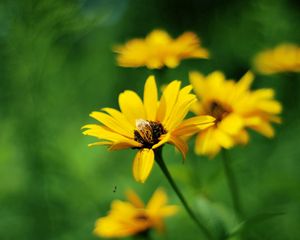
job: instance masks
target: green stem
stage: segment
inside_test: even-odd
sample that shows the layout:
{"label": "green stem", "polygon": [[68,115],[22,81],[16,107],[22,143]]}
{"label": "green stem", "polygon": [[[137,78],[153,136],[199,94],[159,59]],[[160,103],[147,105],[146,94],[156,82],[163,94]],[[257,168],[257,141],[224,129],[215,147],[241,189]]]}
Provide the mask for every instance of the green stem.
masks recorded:
{"label": "green stem", "polygon": [[145,231],[133,236],[133,239],[136,240],[151,240],[151,238],[149,229]]}
{"label": "green stem", "polygon": [[155,159],[157,163],[161,169],[168,181],[177,195],[184,207],[187,212],[191,218],[197,225],[201,230],[203,232],[207,239],[211,240],[214,238],[213,237],[208,228],[200,221],[198,219],[195,214],[190,207],[185,199],[183,195],[177,186],[170,173],[168,169],[163,160],[162,155],[162,150],[160,147],[155,153]]}
{"label": "green stem", "polygon": [[238,217],[242,217],[242,209],[240,199],[239,190],[237,185],[236,180],[234,173],[234,172],[232,169],[230,158],[228,155],[227,151],[224,149],[223,148],[221,152],[222,154],[222,160],[225,174],[230,191],[234,209]]}

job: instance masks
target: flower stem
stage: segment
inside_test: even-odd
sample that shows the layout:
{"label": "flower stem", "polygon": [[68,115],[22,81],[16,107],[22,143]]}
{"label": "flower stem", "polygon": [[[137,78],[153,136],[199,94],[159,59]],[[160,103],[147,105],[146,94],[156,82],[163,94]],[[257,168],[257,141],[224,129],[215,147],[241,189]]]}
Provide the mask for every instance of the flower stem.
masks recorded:
{"label": "flower stem", "polygon": [[138,234],[133,236],[133,239],[136,240],[151,240],[150,232],[149,229],[148,230],[141,232]]}
{"label": "flower stem", "polygon": [[162,155],[162,150],[160,147],[155,153],[155,159],[157,163],[167,179],[170,184],[180,200],[184,207],[187,212],[191,218],[197,225],[201,230],[203,232],[207,239],[211,240],[214,238],[213,237],[208,228],[200,221],[198,219],[195,214],[190,207],[185,199],[183,195],[177,186],[170,173],[168,169],[163,160]]}
{"label": "flower stem", "polygon": [[224,170],[229,188],[230,190],[232,200],[234,209],[238,217],[242,217],[242,209],[240,199],[239,190],[237,185],[236,180],[234,173],[234,172],[232,169],[230,156],[229,158],[228,153],[225,149],[222,149],[221,154],[222,152],[222,159]]}

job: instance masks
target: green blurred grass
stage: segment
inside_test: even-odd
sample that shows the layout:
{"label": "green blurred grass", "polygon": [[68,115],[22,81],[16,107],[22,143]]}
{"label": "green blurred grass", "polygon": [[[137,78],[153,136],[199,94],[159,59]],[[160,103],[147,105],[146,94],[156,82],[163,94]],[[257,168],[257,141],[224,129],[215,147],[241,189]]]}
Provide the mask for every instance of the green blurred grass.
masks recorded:
{"label": "green blurred grass", "polygon": [[[0,145],[0,239],[54,239],[58,240],[77,239],[97,239],[91,234],[96,218],[105,215],[113,198],[124,199],[123,193],[128,186],[136,190],[147,200],[157,186],[164,186],[170,197],[170,202],[180,204],[156,165],[146,184],[142,185],[133,181],[131,170],[133,151],[108,152],[103,147],[87,149],[87,144],[94,140],[81,134],[80,126],[94,121],[87,116],[92,111],[107,106],[117,107],[117,95],[127,88],[141,93],[144,82],[151,71],[144,69],[123,69],[116,66],[112,46],[137,36],[143,36],[154,28],[164,28],[175,36],[187,30],[193,30],[202,37],[203,44],[211,50],[212,60],[186,60],[176,69],[167,71],[163,79],[159,79],[161,85],[177,78],[188,84],[187,73],[191,70],[199,70],[205,73],[218,69],[224,71],[228,77],[239,79],[251,66],[251,59],[257,51],[283,41],[299,42],[299,4],[295,1],[278,1],[256,0],[245,2],[235,0],[227,1],[120,1],[99,1],[18,0],[0,2],[0,122],[1,126]],[[298,239],[300,216],[300,198],[299,183],[300,179],[299,118],[299,74],[284,74],[272,76],[257,76],[254,87],[274,87],[278,98],[284,104],[283,124],[277,127],[277,135],[272,141],[252,133],[251,143],[246,147],[237,147],[230,152],[241,191],[244,208],[248,217],[263,212],[283,211],[285,214],[253,226],[244,232],[243,239]],[[164,154],[171,171],[190,202],[202,212],[217,234],[222,231],[222,224],[230,228],[237,223],[232,214],[231,204],[219,156],[213,161],[193,155],[191,142],[191,148],[185,165],[172,147],[166,147]],[[177,216],[167,221],[167,239],[203,239],[183,209]],[[117,185],[117,192],[113,193],[113,187]],[[152,235],[159,240],[165,237]]]}

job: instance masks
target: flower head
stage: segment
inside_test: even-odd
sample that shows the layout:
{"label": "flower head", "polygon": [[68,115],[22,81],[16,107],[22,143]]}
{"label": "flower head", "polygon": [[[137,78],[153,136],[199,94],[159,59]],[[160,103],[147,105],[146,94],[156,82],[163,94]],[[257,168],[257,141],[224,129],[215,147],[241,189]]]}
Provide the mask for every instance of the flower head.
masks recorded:
{"label": "flower head", "polygon": [[300,72],[300,47],[296,45],[292,44],[281,44],[272,49],[266,50],[262,52],[258,53],[254,60],[254,65],[258,71],[264,74],[271,74],[283,72]]}
{"label": "flower head", "polygon": [[200,41],[196,34],[189,32],[184,33],[176,39],[171,38],[171,36],[166,32],[162,30],[154,30],[144,39],[139,38],[130,40],[124,45],[115,47],[115,52],[119,54],[117,58],[118,65],[125,67],[140,67],[145,66],[150,69],[159,69],[165,66],[172,68],[177,67],[182,59],[193,58],[208,58],[208,51],[200,46]]}
{"label": "flower head", "polygon": [[187,135],[191,135],[214,124],[214,118],[210,116],[200,116],[194,117],[184,120],[191,106],[196,100],[196,96],[189,92],[193,89],[190,85],[180,89],[181,81],[174,81],[167,85],[163,92],[161,99],[158,102],[158,96],[156,84],[154,77],[150,75],[145,84],[143,101],[135,92],[127,90],[119,95],[119,104],[121,111],[110,108],[103,108],[101,112],[93,112],[89,115],[99,121],[103,125],[91,124],[86,125],[82,128],[87,129],[83,132],[85,135],[94,136],[102,141],[90,144],[90,146],[100,145],[104,145],[108,146],[110,150],[117,150],[129,148],[139,149],[133,162],[133,175],[138,182],[144,182],[150,173],[154,162],[154,151],[166,143],[173,144],[182,154],[184,158],[188,147],[183,137]]}
{"label": "flower head", "polygon": [[193,105],[192,110],[196,115],[208,114],[216,117],[216,124],[210,127],[198,134],[196,139],[195,150],[197,154],[213,156],[219,152],[221,148],[230,148],[237,144],[247,144],[249,137],[246,128],[250,128],[268,137],[273,137],[274,131],[270,122],[280,122],[280,118],[276,116],[282,111],[281,105],[278,101],[274,100],[274,91],[271,89],[262,89],[251,91],[249,88],[255,76],[250,72],[247,73],[237,82],[230,80],[226,80],[224,75],[220,72],[216,71],[206,77],[197,72],[190,73],[190,80],[199,99],[199,101]]}
{"label": "flower head", "polygon": [[135,235],[140,234],[154,228],[160,232],[164,230],[164,226],[163,219],[170,216],[174,215],[177,211],[178,207],[174,205],[167,205],[167,196],[165,192],[161,189],[157,189],[149,201],[146,206],[144,204],[134,191],[131,190],[127,192],[128,202],[117,200],[113,201],[111,205],[111,209],[108,215],[97,220],[96,225],[94,231],[95,234],[101,237],[111,238],[122,237],[126,237]]}

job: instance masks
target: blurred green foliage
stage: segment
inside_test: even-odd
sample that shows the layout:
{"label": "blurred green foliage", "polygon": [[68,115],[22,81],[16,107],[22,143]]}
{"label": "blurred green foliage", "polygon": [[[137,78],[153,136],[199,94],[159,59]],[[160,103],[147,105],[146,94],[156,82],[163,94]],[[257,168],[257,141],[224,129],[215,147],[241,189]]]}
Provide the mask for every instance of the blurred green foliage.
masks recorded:
{"label": "blurred green foliage", "polygon": [[[161,85],[178,78],[188,85],[188,71],[197,70],[208,73],[216,69],[224,71],[228,77],[238,79],[251,67],[251,60],[256,52],[284,41],[300,43],[299,29],[300,5],[296,0],[253,0],[249,1],[227,0],[204,1],[136,0],[88,0],[84,1],[66,0],[1,0],[0,5],[0,122],[1,126],[0,145],[0,239],[46,240],[97,239],[92,233],[95,219],[106,214],[113,199],[124,199],[123,191],[130,187],[140,193],[146,201],[158,186],[164,186],[170,197],[170,202],[180,204],[156,165],[149,179],[143,186],[133,180],[131,169],[133,151],[108,152],[104,147],[88,149],[87,144],[94,140],[81,134],[81,126],[94,121],[87,116],[92,111],[108,106],[117,107],[117,95],[127,88],[141,93],[146,78],[151,72],[145,69],[123,69],[116,66],[112,46],[117,43],[122,43],[133,37],[142,37],[155,28],[162,28],[176,36],[187,30],[195,31],[202,39],[204,46],[211,50],[212,60],[186,60],[176,69],[167,71],[158,80]],[[271,76],[256,76],[254,88],[271,87],[276,89],[277,97],[284,105],[283,124],[277,127],[277,136],[271,140],[252,133],[250,145],[233,149],[230,153],[241,191],[243,206],[251,224],[238,222],[234,216],[220,158],[210,160],[194,155],[192,144],[186,162],[182,164],[181,156],[168,145],[164,150],[165,159],[178,184],[194,207],[198,210],[214,232],[215,236],[222,236],[229,231],[237,230],[238,234],[231,239],[269,239],[276,240],[299,239],[300,231],[300,150],[299,146],[300,120],[300,80],[297,74],[283,74]],[[152,235],[156,239],[202,239],[201,235],[183,209],[176,217],[167,220],[166,236]],[[271,218],[272,213],[285,213]],[[245,224],[246,228],[238,229],[240,224]],[[115,185],[118,191],[113,192]]]}

